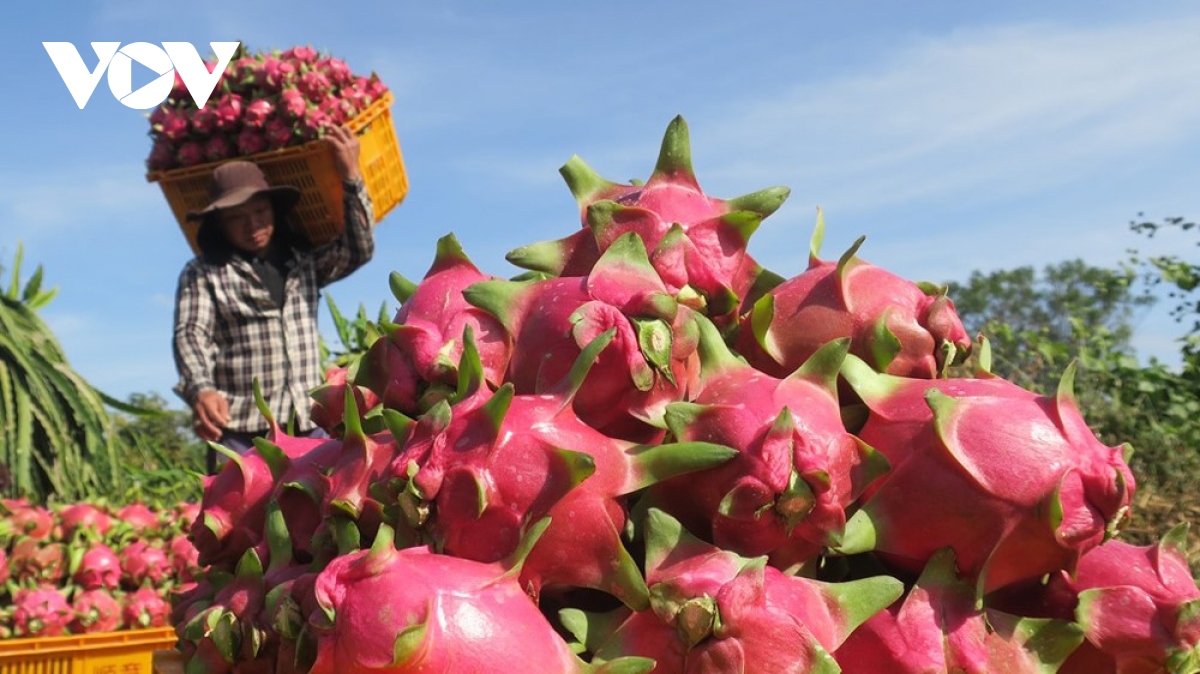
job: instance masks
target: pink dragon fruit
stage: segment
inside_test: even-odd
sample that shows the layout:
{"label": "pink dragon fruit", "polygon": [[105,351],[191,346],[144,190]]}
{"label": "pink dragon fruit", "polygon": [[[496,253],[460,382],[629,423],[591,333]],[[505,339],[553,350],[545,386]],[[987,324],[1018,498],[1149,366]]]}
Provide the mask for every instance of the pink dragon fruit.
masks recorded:
{"label": "pink dragon fruit", "polygon": [[152,587],[143,587],[124,595],[121,614],[123,626],[130,629],[141,629],[153,627],[168,627],[172,608],[160,591]]}
{"label": "pink dragon fruit", "polygon": [[354,81],[354,76],[347,63],[341,59],[330,57],[319,59],[315,64],[315,69],[320,72],[324,73],[334,87],[344,87],[352,85]]}
{"label": "pink dragon fruit", "polygon": [[215,106],[215,113],[216,117],[215,126],[217,131],[230,132],[235,132],[241,127],[245,105],[243,98],[237,93],[227,93],[217,100]]}
{"label": "pink dragon fruit", "polygon": [[703,365],[700,388],[691,402],[672,403],[665,416],[675,438],[685,441],[701,440],[729,445],[739,451],[737,458],[716,468],[670,480],[651,488],[647,500],[683,521],[683,525],[729,550],[751,556],[770,555],[772,564],[787,569],[815,560],[826,547],[840,544],[849,509],[868,485],[887,470],[887,460],[844,428],[835,383],[849,343],[844,339],[827,344],[785,380],[755,370],[728,350],[714,324],[701,317],[700,351]]}
{"label": "pink dragon fruit", "polygon": [[420,283],[415,286],[396,273],[392,278],[393,292],[402,303],[386,338],[377,340],[370,348],[359,371],[359,381],[377,394],[386,406],[406,414],[415,414],[429,408],[436,400],[445,398],[457,385],[458,365],[463,353],[462,335],[468,326],[472,330],[488,383],[495,388],[502,383],[512,345],[508,333],[497,319],[485,311],[468,304],[462,293],[471,284],[495,278],[484,274],[472,263],[452,233],[439,239],[434,260]]}
{"label": "pink dragon fruit", "polygon": [[187,583],[193,581],[196,575],[201,569],[199,562],[199,552],[185,534],[180,534],[170,538],[166,548],[170,562],[170,567],[175,579],[182,583]]}
{"label": "pink dragon fruit", "polygon": [[159,115],[156,123],[152,122],[152,130],[171,142],[176,143],[187,140],[191,125],[187,115],[184,111],[174,108],[162,107],[163,113]]}
{"label": "pink dragon fruit", "polygon": [[265,514],[266,501],[274,488],[274,478],[271,467],[259,450],[252,450],[242,456],[220,447],[229,459],[217,475],[206,477],[201,517],[194,523],[189,536],[199,552],[199,563],[203,566],[221,562],[232,565],[247,550],[260,540]]}
{"label": "pink dragon fruit", "polygon": [[85,590],[105,589],[110,590],[119,588],[122,576],[121,560],[110,546],[100,543],[95,543],[84,552],[72,577],[75,583]]}
{"label": "pink dragon fruit", "polygon": [[179,166],[190,166],[202,163],[204,160],[204,148],[203,143],[193,140],[186,140],[178,145],[176,152],[176,161]]}
{"label": "pink dragon fruit", "polygon": [[22,536],[38,541],[46,540],[52,537],[56,524],[56,518],[52,511],[42,506],[33,505],[22,501],[8,501],[0,510],[0,515],[4,515],[8,519],[12,534]]}
{"label": "pink dragon fruit", "polygon": [[1113,539],[1083,554],[1073,576],[1062,571],[1051,576],[1047,592],[1062,604],[1074,606],[1073,615],[1082,628],[1092,654],[1084,652],[1069,659],[1061,671],[1067,674],[1110,671],[1122,673],[1153,672],[1200,672],[1200,593],[1187,562],[1187,526],[1186,522],[1171,529],[1157,545],[1138,546]]}
{"label": "pink dragon fruit", "polygon": [[315,69],[300,73],[297,83],[297,87],[309,102],[318,103],[326,98],[332,91],[333,86],[326,74],[320,70]]}
{"label": "pink dragon fruit", "polygon": [[117,510],[116,519],[135,533],[142,534],[155,531],[161,524],[159,513],[142,502],[133,502]]}
{"label": "pink dragon fruit", "polygon": [[213,162],[229,158],[234,155],[234,145],[228,136],[221,134],[217,134],[209,137],[204,144],[205,157],[206,161]]}
{"label": "pink dragon fruit", "polygon": [[986,592],[1063,569],[1071,570],[1081,554],[1101,543],[1128,509],[1135,481],[1124,459],[1122,447],[1105,447],[1088,428],[1077,407],[1073,392],[1074,364],[1066,370],[1056,396],[1039,396],[998,377],[938,380],[908,379],[879,374],[863,361],[849,355],[841,371],[871,411],[859,436],[889,459],[893,470],[863,496],[866,502],[848,523],[844,553],[874,549],[899,566],[917,574],[937,549],[952,546],[962,573],[978,579],[980,591]]}
{"label": "pink dragon fruit", "polygon": [[183,640],[196,648],[191,661],[207,661],[206,671],[221,671],[230,666],[246,666],[263,660],[261,656],[266,636],[265,629],[254,620],[263,608],[265,592],[262,563],[255,550],[248,550],[239,562],[234,576],[219,581],[211,600],[207,605],[197,605],[197,609],[177,630]]}
{"label": "pink dragon fruit", "polygon": [[593,668],[578,659],[518,584],[516,568],[539,534],[535,526],[511,562],[489,564],[433,553],[427,546],[395,550],[390,530],[383,528],[371,549],[336,558],[316,579],[315,593],[320,609],[311,620],[317,635],[317,655],[310,674],[358,674],[368,672],[477,672],[526,674],[533,665],[540,671],[568,674],[587,672],[647,672],[654,666],[649,660],[621,661],[622,669]]}
{"label": "pink dragon fruit", "polygon": [[1083,636],[1078,626],[1063,620],[1022,618],[990,609],[976,609],[974,584],[955,575],[953,554],[948,548],[934,554],[915,585],[901,602],[867,620],[833,653],[844,674],[876,674],[880,672],[903,674],[959,673],[964,674],[1038,674],[1055,670],[1081,642]]}
{"label": "pink dragon fruit", "polygon": [[697,330],[692,321],[693,312],[670,295],[647,258],[641,238],[631,232],[621,237],[606,250],[586,277],[561,277],[535,281],[482,281],[467,288],[463,294],[471,304],[485,309],[502,322],[514,341],[507,377],[519,394],[537,393],[564,379],[584,346],[609,329],[617,330],[612,345],[601,354],[593,370],[574,398],[575,411],[584,422],[613,437],[642,443],[662,437],[666,404],[686,398],[698,373]]}
{"label": "pink dragon fruit", "polygon": [[[324,383],[310,392],[313,402],[311,409],[311,420],[317,425],[332,433],[342,424],[345,411],[345,400],[348,388],[347,381],[348,369],[344,367],[331,367],[325,372]],[[365,414],[380,403],[379,398],[368,388],[351,384],[348,389],[352,391],[360,414]]]}
{"label": "pink dragon fruit", "polygon": [[51,543],[26,536],[19,539],[12,545],[8,563],[13,579],[28,584],[56,584],[65,577],[68,563],[65,547],[62,543]]}
{"label": "pink dragon fruit", "polygon": [[310,46],[299,45],[283,51],[279,54],[279,58],[284,61],[294,62],[300,64],[314,64],[318,62],[319,55],[317,51]]}
{"label": "pink dragon fruit", "polygon": [[75,594],[71,603],[74,615],[68,627],[70,632],[74,634],[97,633],[117,631],[122,625],[122,604],[106,589],[89,589]]}
{"label": "pink dragon fruit", "polygon": [[851,353],[871,364],[876,370],[903,377],[934,378],[947,365],[964,359],[972,344],[945,289],[912,283],[856,257],[861,238],[837,261],[822,261],[817,257],[824,232],[823,217],[819,216],[810,249],[809,269],[775,287],[755,303],[752,311],[742,318],[735,349],[755,367],[776,376],[786,376],[830,340],[851,337]]}
{"label": "pink dragon fruit", "polygon": [[259,72],[255,75],[255,81],[267,91],[272,92],[280,91],[293,82],[297,72],[296,66],[287,60],[274,56],[267,56],[262,59]]}
{"label": "pink dragon fruit", "polygon": [[160,137],[155,140],[150,153],[147,158],[146,162],[147,170],[152,171],[166,170],[175,167],[175,160],[176,149],[175,144],[163,137]]}
{"label": "pink dragon fruit", "polygon": [[267,121],[264,131],[264,137],[269,148],[274,149],[278,149],[290,145],[295,137],[295,130],[292,123],[278,114],[276,114]]}
{"label": "pink dragon fruit", "polygon": [[255,154],[265,151],[269,145],[263,132],[251,127],[245,127],[238,134],[236,140],[236,145],[238,153],[243,156]]}
{"label": "pink dragon fruit", "polygon": [[75,536],[77,532],[86,531],[93,535],[103,536],[107,534],[112,526],[112,519],[106,511],[99,506],[88,503],[77,503],[63,507],[58,514],[58,519],[61,526],[64,539],[69,539]]}
{"label": "pink dragon fruit", "polygon": [[11,622],[15,635],[21,637],[49,637],[65,634],[75,614],[66,598],[58,589],[48,586],[41,586],[34,588],[22,588],[13,593]]}
{"label": "pink dragon fruit", "polygon": [[670,292],[724,326],[733,321],[740,306],[781,280],[763,269],[745,252],[748,238],[768,215],[777,210],[791,191],[778,186],[727,201],[704,195],[693,172],[688,127],[682,117],[677,117],[668,125],[654,172],[644,184],[619,185],[602,178],[576,156],[560,170],[580,205],[584,229],[560,240],[537,243],[511,251],[506,259],[520,267],[562,276],[587,275],[601,254],[623,236],[632,233],[640,236],[654,266]]}
{"label": "pink dragon fruit", "polygon": [[562,620],[586,649],[593,652],[593,662],[607,662],[618,656],[635,655],[655,660],[655,674],[722,674],[728,672],[765,674],[837,671],[830,654],[863,622],[895,601],[904,590],[901,581],[883,575],[841,583],[826,583],[783,573],[765,564],[765,558],[749,559],[699,541],[666,513],[650,508],[646,526],[646,577],[651,593],[651,609],[632,613],[624,609],[603,619],[572,609],[565,611]]}
{"label": "pink dragon fruit", "polygon": [[313,106],[306,109],[301,119],[297,130],[300,135],[306,139],[314,139],[320,137],[332,124],[332,120],[326,112],[317,106]]}
{"label": "pink dragon fruit", "polygon": [[305,99],[303,94],[299,89],[293,88],[284,89],[280,94],[280,98],[278,109],[292,119],[298,119],[303,116],[308,107],[308,103]]}
{"label": "pink dragon fruit", "polygon": [[[507,383],[494,394],[484,385],[479,357],[469,332],[462,371],[466,376],[461,389],[472,393],[449,410],[453,417],[411,479],[416,495],[432,504],[433,520],[428,529],[445,553],[489,563],[512,553],[528,523],[548,514],[552,521],[522,566],[521,585],[535,598],[543,587],[559,588],[584,587],[604,590],[632,607],[643,608],[646,600],[645,582],[620,538],[626,522],[624,497],[663,479],[716,465],[734,456],[730,448],[699,442],[637,445],[607,437],[579,420],[570,402],[601,351],[612,341],[613,331],[606,332],[585,348],[567,377],[554,388],[539,395],[516,395]],[[396,472],[409,469],[406,464],[419,453],[411,451],[397,459]]]}
{"label": "pink dragon fruit", "polygon": [[209,105],[202,109],[198,109],[191,115],[190,120],[191,132],[194,137],[204,137],[216,132],[218,129],[218,121],[217,117],[216,106]]}
{"label": "pink dragon fruit", "polygon": [[243,116],[243,120],[244,128],[251,129],[263,129],[275,110],[274,104],[268,98],[257,98],[249,103],[245,108]]}
{"label": "pink dragon fruit", "polygon": [[121,579],[128,587],[135,588],[140,587],[148,583],[155,586],[160,585],[171,567],[170,562],[165,551],[160,547],[143,540],[133,542],[122,548],[119,554],[121,562]]}

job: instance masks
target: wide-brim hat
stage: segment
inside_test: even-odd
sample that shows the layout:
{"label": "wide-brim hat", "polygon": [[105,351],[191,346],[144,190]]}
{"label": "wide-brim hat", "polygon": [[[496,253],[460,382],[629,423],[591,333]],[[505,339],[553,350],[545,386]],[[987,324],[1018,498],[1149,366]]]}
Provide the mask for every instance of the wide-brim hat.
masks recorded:
{"label": "wide-brim hat", "polygon": [[207,220],[209,216],[221,210],[240,205],[259,195],[266,195],[272,200],[276,218],[282,217],[293,208],[300,198],[300,189],[287,185],[273,186],[269,185],[262,170],[253,162],[240,160],[233,160],[217,166],[212,173],[210,189],[210,202],[205,208],[188,213],[188,220]]}

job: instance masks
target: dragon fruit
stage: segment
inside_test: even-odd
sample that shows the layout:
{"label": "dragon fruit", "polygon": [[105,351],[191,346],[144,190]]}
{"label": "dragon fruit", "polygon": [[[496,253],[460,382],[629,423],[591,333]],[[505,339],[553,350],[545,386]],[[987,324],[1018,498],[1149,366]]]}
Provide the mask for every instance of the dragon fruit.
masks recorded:
{"label": "dragon fruit", "polygon": [[76,532],[83,530],[88,531],[92,535],[101,537],[107,534],[112,526],[112,519],[106,511],[97,505],[86,503],[78,503],[63,507],[58,514],[58,519],[61,526],[64,539],[69,539],[75,536]]}
{"label": "dragon fruit", "polygon": [[74,615],[74,611],[62,592],[53,587],[43,586],[35,588],[25,588],[17,590],[13,595],[11,621],[14,632],[17,636],[30,637],[47,637],[65,634]]}
{"label": "dragon fruit", "polygon": [[118,509],[116,515],[117,520],[128,526],[133,532],[138,533],[154,529],[159,526],[160,522],[159,514],[142,502],[134,502]]}
{"label": "dragon fruit", "polygon": [[663,479],[719,464],[733,456],[732,449],[708,443],[690,442],[641,446],[610,438],[580,421],[570,403],[601,352],[611,343],[615,332],[610,330],[585,347],[568,375],[553,388],[540,395],[515,395],[509,383],[493,395],[482,380],[483,370],[469,330],[464,360],[474,363],[462,366],[464,398],[448,410],[453,416],[429,456],[415,464],[418,470],[411,479],[415,493],[432,503],[434,515],[428,529],[445,553],[491,563],[513,552],[526,525],[548,514],[552,522],[522,566],[521,585],[535,598],[543,587],[587,587],[605,591],[632,606],[644,607],[646,589],[639,570],[620,540],[626,521],[623,497]]}
{"label": "dragon fruit", "polygon": [[[329,432],[334,432],[341,423],[345,414],[344,404],[348,385],[347,381],[348,369],[344,367],[331,367],[326,371],[324,383],[311,391],[310,396],[313,400],[311,407],[311,418],[314,423]],[[371,390],[360,386],[350,385],[353,391],[360,414],[364,414],[379,404],[379,399]]]}
{"label": "dragon fruit", "polygon": [[[777,187],[728,201],[706,196],[694,176],[686,124],[679,118],[669,125],[654,172],[645,184],[616,185],[574,158],[562,169],[584,224],[564,239],[516,248],[508,259],[532,271],[506,280],[481,271],[448,234],[420,283],[390,276],[400,308],[364,356],[330,373],[329,384],[313,393],[313,413],[333,438],[320,440],[289,437],[259,401],[270,433],[208,481],[201,510],[188,529],[203,569],[172,591],[176,629],[189,672],[496,672],[945,672],[1196,673],[1196,593],[1174,542],[1143,550],[1112,541],[1135,488],[1121,449],[1097,441],[1076,409],[1069,367],[1057,395],[1041,396],[987,373],[987,342],[972,348],[944,291],[902,279],[856,258],[861,240],[837,262],[819,260],[823,217],[810,244],[810,268],[785,282],[747,255],[747,238],[789,193]],[[336,118],[384,93],[378,78],[358,78],[297,50],[289,73],[264,58],[238,66],[237,78],[256,78],[274,68],[280,95],[261,133],[273,147],[295,142],[298,119]],[[949,378],[950,369],[971,348],[981,366],[974,378]],[[334,86],[355,86],[309,103],[299,88],[324,87],[314,67]]]}
{"label": "dragon fruit", "polygon": [[161,547],[144,540],[139,540],[133,542],[121,549],[119,555],[121,562],[121,579],[128,587],[137,588],[147,584],[157,586],[162,583],[171,566],[167,554]]}
{"label": "dragon fruit", "polygon": [[119,629],[122,624],[122,604],[107,589],[89,589],[75,594],[71,602],[74,617],[68,626],[70,632],[74,634],[109,632]]}
{"label": "dragon fruit", "polygon": [[875,674],[881,672],[901,674],[992,674],[997,672],[1038,674],[1054,671],[1081,642],[1084,636],[1078,626],[1063,620],[1022,618],[997,611],[976,609],[974,584],[955,575],[953,554],[947,547],[934,554],[916,583],[903,600],[869,619],[834,652],[835,657],[844,674]]}
{"label": "dragon fruit", "polygon": [[560,240],[534,244],[511,251],[506,258],[520,267],[562,276],[585,276],[608,248],[628,233],[639,237],[671,294],[700,310],[720,325],[728,325],[741,305],[753,297],[753,292],[778,281],[765,271],[745,252],[748,239],[765,218],[780,207],[791,191],[780,186],[726,201],[705,195],[694,176],[688,127],[682,117],[676,117],[666,129],[656,167],[647,182],[620,186],[601,177],[576,156],[560,170],[580,206],[584,229]]}
{"label": "dragon fruit", "polygon": [[63,544],[46,542],[30,537],[22,537],[12,545],[9,557],[9,568],[14,579],[25,584],[54,584],[65,577],[68,564],[67,554]]}
{"label": "dragon fruit", "polygon": [[753,366],[776,376],[786,376],[830,340],[851,337],[851,353],[871,364],[876,370],[903,377],[934,378],[947,365],[963,360],[972,344],[944,288],[912,283],[856,257],[861,238],[838,261],[821,261],[817,255],[824,235],[823,216],[819,216],[810,247],[810,261],[808,270],[776,286],[755,303],[751,312],[741,319],[736,348]]}
{"label": "dragon fruit", "polygon": [[579,660],[517,583],[519,562],[535,541],[540,527],[534,527],[509,562],[489,564],[435,553],[426,546],[396,550],[389,529],[382,529],[372,548],[337,558],[317,577],[315,590],[320,609],[311,619],[317,633],[316,658],[310,674],[356,674],[362,672],[488,672],[492,674],[527,673],[534,662],[540,671],[568,674],[576,672],[648,672],[654,664],[645,660],[623,661],[621,669],[592,668]]}
{"label": "dragon fruit", "polygon": [[883,576],[836,584],[787,575],[767,565],[765,558],[749,559],[700,541],[680,526],[679,522],[661,511],[649,509],[646,527],[646,576],[651,595],[651,609],[630,613],[625,608],[601,621],[577,610],[566,610],[563,620],[586,649],[594,652],[594,661],[607,662],[618,656],[635,655],[654,659],[656,674],[717,674],[721,673],[772,674],[836,671],[831,654],[858,625],[896,600],[904,590],[901,581]]}
{"label": "dragon fruit", "polygon": [[9,523],[9,527],[14,535],[20,536],[39,541],[49,539],[54,532],[56,521],[53,512],[47,508],[22,501],[7,500],[0,509],[0,514],[5,515]]}
{"label": "dragon fruit", "polygon": [[392,276],[393,292],[402,303],[386,338],[377,340],[364,357],[357,381],[374,391],[386,406],[406,414],[413,414],[426,410],[456,387],[458,378],[457,368],[463,352],[462,334],[470,325],[482,362],[486,380],[494,387],[501,383],[508,364],[511,341],[507,332],[498,320],[484,311],[468,304],[461,291],[473,284],[494,278],[482,273],[468,258],[454,234],[439,238],[435,259],[419,284],[414,285],[398,274]]}
{"label": "dragon fruit", "polygon": [[[1186,545],[1188,526],[1186,522],[1170,530],[1157,545],[1138,546],[1112,539],[1082,555],[1073,575],[1061,571],[1050,578],[1047,592],[1061,604],[1074,605],[1073,616],[1077,619],[1090,646],[1097,651],[1087,663],[1074,656],[1064,665],[1063,672],[1076,673],[1104,671],[1125,672],[1200,672],[1200,591],[1187,563]],[[1096,661],[1105,662],[1102,669]]]}
{"label": "dragon fruit", "polygon": [[122,606],[122,624],[131,629],[137,629],[153,627],[168,627],[171,613],[171,607],[160,591],[152,587],[143,587],[124,595]]}
{"label": "dragon fruit", "polygon": [[727,349],[714,325],[701,317],[700,351],[703,365],[699,391],[691,401],[670,404],[665,419],[678,440],[702,440],[729,445],[739,451],[737,458],[719,467],[668,481],[650,489],[647,501],[681,519],[685,526],[714,541],[718,546],[750,556],[771,555],[773,565],[790,569],[816,559],[826,546],[840,544],[847,511],[867,485],[887,469],[887,460],[845,429],[840,415],[836,387],[838,372],[846,353],[847,339],[829,343],[789,377],[780,380],[754,369]]}
{"label": "dragon fruit", "polygon": [[693,312],[673,298],[648,260],[642,239],[632,232],[621,237],[606,250],[586,277],[561,277],[535,281],[482,281],[467,288],[463,294],[471,304],[484,308],[501,321],[515,342],[507,376],[518,394],[537,393],[562,380],[587,344],[605,331],[616,329],[614,343],[605,350],[573,399],[576,412],[584,422],[614,437],[642,443],[662,437],[665,404],[685,398],[698,371],[697,332],[691,320]]}
{"label": "dragon fruit", "polygon": [[1073,392],[1074,364],[1065,371],[1056,396],[1040,396],[998,377],[936,380],[908,379],[876,373],[867,363],[849,355],[841,371],[870,410],[859,436],[890,460],[892,472],[864,494],[865,503],[848,524],[843,552],[875,550],[902,568],[917,574],[939,548],[951,546],[963,574],[976,578],[983,593],[1064,569],[1073,569],[1081,554],[1101,543],[1112,532],[1130,505],[1135,481],[1124,459],[1122,447],[1105,447],[1088,428],[1077,407]]}
{"label": "dragon fruit", "polygon": [[72,577],[75,583],[85,590],[106,589],[116,589],[121,585],[122,571],[121,560],[110,546],[100,543],[96,543],[86,550],[81,557],[77,568]]}

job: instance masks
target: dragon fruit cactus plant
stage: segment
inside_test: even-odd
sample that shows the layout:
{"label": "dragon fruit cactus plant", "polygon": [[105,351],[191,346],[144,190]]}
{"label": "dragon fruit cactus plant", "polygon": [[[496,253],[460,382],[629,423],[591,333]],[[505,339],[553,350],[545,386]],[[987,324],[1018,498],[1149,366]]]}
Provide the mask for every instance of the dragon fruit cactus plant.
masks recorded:
{"label": "dragon fruit cactus plant", "polygon": [[[837,261],[820,260],[823,215],[810,244],[810,267],[787,280],[762,268],[746,251],[749,237],[789,194],[780,187],[724,201],[704,194],[693,172],[688,128],[680,117],[669,124],[650,179],[625,185],[609,182],[575,157],[561,171],[578,204],[565,237],[515,248],[507,260],[526,270],[506,279],[475,265],[453,233],[440,238],[433,262],[418,283],[392,273],[389,285],[402,306],[362,357],[338,368],[313,396],[314,415],[333,437],[319,441],[289,436],[260,402],[268,434],[207,482],[201,510],[190,517],[197,567],[176,590],[173,618],[188,673],[505,672],[600,673],[1066,672],[1195,674],[1197,592],[1178,547],[1182,529],[1153,549],[1124,545],[1116,537],[1135,490],[1123,447],[1106,446],[1089,430],[1072,394],[1072,368],[1056,395],[1039,395],[987,372],[987,341],[971,344],[945,290],[904,279],[856,257],[861,240]],[[289,103],[311,55],[300,51],[295,70],[254,62],[237,66],[246,77],[265,77],[284,93],[263,123],[339,112]],[[979,364],[973,376],[949,369],[970,352]],[[327,83],[309,76],[304,85],[312,94]],[[324,77],[332,86],[346,78],[333,68]],[[36,512],[21,527],[40,531]],[[178,558],[173,541],[154,542]]]}

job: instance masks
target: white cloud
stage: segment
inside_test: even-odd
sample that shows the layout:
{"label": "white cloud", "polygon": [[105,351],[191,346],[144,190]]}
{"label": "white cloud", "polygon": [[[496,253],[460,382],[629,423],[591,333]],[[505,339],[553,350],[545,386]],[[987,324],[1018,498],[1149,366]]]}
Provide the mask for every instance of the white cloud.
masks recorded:
{"label": "white cloud", "polygon": [[142,169],[125,166],[92,166],[67,172],[42,172],[35,174],[10,174],[0,181],[0,217],[5,221],[19,223],[20,228],[28,233],[59,234],[74,227],[94,227],[99,222],[116,224],[145,222],[147,212],[161,211],[170,216],[159,187],[145,182]]}
{"label": "white cloud", "polygon": [[750,175],[767,179],[797,172],[821,202],[844,210],[867,209],[953,194],[975,194],[981,198],[1012,197],[1076,180],[1097,169],[1098,162],[1111,161],[1183,138],[1194,138],[1200,128],[1200,62],[1194,55],[1200,47],[1200,18],[1172,21],[1084,28],[1040,24],[964,30],[915,42],[884,61],[843,78],[803,77],[784,95],[731,109],[719,124],[720,155],[736,154],[743,162],[725,164],[724,178]]}

